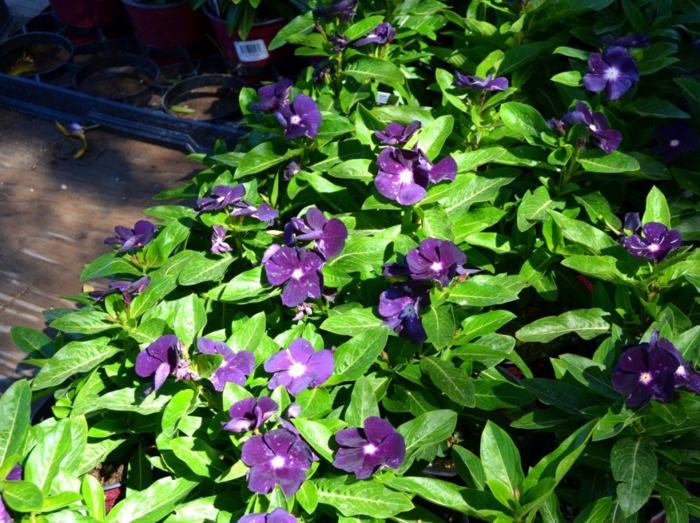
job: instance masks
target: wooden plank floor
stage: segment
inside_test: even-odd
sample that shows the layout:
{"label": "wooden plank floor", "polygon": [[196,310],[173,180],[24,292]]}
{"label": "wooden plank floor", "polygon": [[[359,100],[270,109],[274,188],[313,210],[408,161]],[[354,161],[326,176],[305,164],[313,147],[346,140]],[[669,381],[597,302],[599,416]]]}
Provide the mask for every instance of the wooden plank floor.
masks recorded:
{"label": "wooden plank floor", "polygon": [[176,186],[199,169],[180,152],[125,138],[97,129],[88,132],[90,148],[81,160],[71,158],[77,142],[62,136],[51,123],[0,108],[0,391],[4,389],[9,379],[31,371],[18,365],[23,355],[12,343],[9,333],[11,326],[45,327],[41,310],[72,305],[60,297],[81,292],[80,273],[84,264],[108,250],[103,240],[117,224],[131,225],[143,216],[142,210],[152,204],[151,196],[164,188]]}

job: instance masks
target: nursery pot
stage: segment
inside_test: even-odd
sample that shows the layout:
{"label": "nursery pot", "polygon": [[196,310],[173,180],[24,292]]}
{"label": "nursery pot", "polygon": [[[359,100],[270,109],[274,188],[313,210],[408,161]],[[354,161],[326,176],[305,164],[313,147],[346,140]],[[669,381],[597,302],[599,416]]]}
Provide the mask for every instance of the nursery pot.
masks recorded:
{"label": "nursery pot", "polygon": [[262,66],[278,62],[285,54],[278,49],[272,52],[268,51],[269,44],[281,28],[285,26],[285,20],[278,18],[259,22],[254,24],[246,40],[242,42],[236,32],[229,36],[226,22],[207,9],[204,10],[215,33],[218,42],[227,61],[232,64],[242,63],[251,66]]}
{"label": "nursery pot", "polygon": [[159,76],[159,69],[157,65],[146,57],[128,54],[120,54],[112,56],[99,57],[83,65],[75,76],[75,87],[79,90],[98,97],[114,100],[119,100],[140,105],[144,104],[150,97],[149,89],[157,80]]}
{"label": "nursery pot", "polygon": [[30,32],[13,37],[0,44],[0,72],[13,76],[37,76],[48,77],[51,73],[58,72],[73,57],[73,46],[69,39],[55,33],[35,32]]}
{"label": "nursery pot", "polygon": [[207,74],[186,79],[176,84],[167,91],[162,99],[162,105],[165,111],[172,115],[186,119],[205,121],[220,120],[239,112],[238,95],[245,83],[233,76],[217,74]]}
{"label": "nursery pot", "polygon": [[185,0],[179,0],[163,5],[154,5],[140,3],[134,0],[121,0],[127,10],[135,35],[143,44],[158,49],[167,49],[192,46],[203,36],[203,25],[200,15],[192,10]]}
{"label": "nursery pot", "polygon": [[55,18],[60,22],[68,26],[85,29],[100,27],[108,25],[115,21],[123,11],[121,6],[119,0],[50,0],[50,4]]}

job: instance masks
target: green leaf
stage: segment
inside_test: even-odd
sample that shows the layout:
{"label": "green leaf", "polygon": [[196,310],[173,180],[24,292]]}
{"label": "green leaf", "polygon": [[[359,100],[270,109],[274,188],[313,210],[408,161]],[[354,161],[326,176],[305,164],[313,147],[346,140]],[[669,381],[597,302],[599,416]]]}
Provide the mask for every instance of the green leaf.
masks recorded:
{"label": "green leaf", "polygon": [[451,155],[458,165],[457,173],[464,173],[472,171],[485,164],[490,163],[506,154],[506,149],[502,147],[492,146],[470,151],[460,152]]}
{"label": "green leaf", "polygon": [[577,87],[581,85],[582,77],[582,72],[575,70],[570,71],[566,71],[556,74],[549,79],[552,81],[564,85],[573,87]]}
{"label": "green leaf", "polygon": [[105,517],[105,497],[103,487],[99,480],[88,474],[82,478],[81,492],[84,503],[90,516],[99,521],[104,521]]}
{"label": "green leaf", "polygon": [[508,434],[502,429],[488,420],[481,436],[480,451],[481,459],[487,483],[492,482],[505,486],[508,490],[509,499],[517,499],[519,495],[519,489],[524,478],[518,449]]}
{"label": "green leaf", "polygon": [[379,409],[376,394],[372,383],[365,377],[360,377],[354,384],[351,394],[350,402],[347,407],[345,415],[345,419],[350,426],[357,427],[363,427],[366,419],[373,416],[379,416]]}
{"label": "green leaf", "polygon": [[315,23],[312,11],[309,11],[294,18],[286,25],[278,31],[268,45],[268,50],[272,51],[281,47],[287,42],[289,37],[308,33],[312,31]]}
{"label": "green leaf", "polygon": [[327,174],[335,178],[357,180],[366,183],[373,182],[374,176],[370,171],[371,160],[355,158],[357,159],[351,159],[338,164],[329,170]]}
{"label": "green leaf", "polygon": [[563,204],[553,201],[545,187],[543,186],[537,188],[534,192],[526,191],[517,208],[517,227],[519,231],[523,232],[527,230],[537,223],[543,221],[547,216],[547,209],[563,208]]}
{"label": "green leaf", "polygon": [[383,15],[376,15],[372,16],[369,16],[353,24],[342,33],[344,37],[351,41],[358,39],[368,33],[384,20]]}
{"label": "green leaf", "polygon": [[17,347],[29,354],[36,352],[48,357],[52,355],[53,351],[51,339],[42,332],[28,327],[12,327],[10,331],[10,336]]}
{"label": "green leaf", "polygon": [[315,484],[311,481],[305,481],[295,495],[295,499],[306,513],[312,514],[315,512],[318,504],[318,493]]}
{"label": "green leaf", "polygon": [[373,80],[400,89],[404,82],[404,76],[399,67],[390,61],[380,60],[375,58],[363,57],[348,66],[343,72],[344,75],[350,76],[359,82],[371,81]]}
{"label": "green leaf", "polygon": [[543,132],[548,133],[549,129],[542,115],[533,107],[529,105],[517,102],[507,102],[501,105],[499,112],[500,117],[504,124],[507,128],[526,137],[536,137]]}
{"label": "green leaf", "polygon": [[500,188],[513,182],[520,172],[511,168],[496,168],[480,174],[467,173],[458,175],[453,182],[437,184],[430,188],[426,197],[416,205],[423,207],[431,203],[438,202],[449,215],[458,215],[469,210],[471,206],[477,203],[492,201],[498,196]]}
{"label": "green leaf", "polygon": [[625,438],[616,442],[612,449],[610,456],[610,461],[613,478],[618,482],[617,489],[617,498],[621,508],[626,515],[633,515],[644,506],[653,490],[658,471],[657,460],[652,442],[643,438]]}
{"label": "green leaf", "polygon": [[163,394],[144,396],[143,392],[143,388],[139,389],[133,388],[122,388],[103,395],[90,404],[89,408],[86,408],[84,414],[101,410],[107,410],[121,412],[134,412],[142,415],[146,415],[161,412],[171,397]]}
{"label": "green leaf", "polygon": [[300,407],[301,415],[306,418],[311,419],[317,419],[323,417],[331,411],[332,407],[332,399],[328,391],[324,388],[315,387],[310,389],[305,390],[295,396],[295,403]]}
{"label": "green leaf", "polygon": [[53,321],[50,325],[53,328],[67,333],[90,334],[94,334],[118,327],[118,325],[112,322],[107,314],[100,311],[85,309],[79,311],[68,313]]}
{"label": "green leaf", "polygon": [[562,265],[582,274],[621,285],[632,286],[640,286],[639,282],[621,271],[618,267],[619,263],[617,259],[611,256],[573,255],[562,260]]}
{"label": "green leaf", "polygon": [[333,462],[333,452],[329,446],[329,442],[334,433],[327,425],[320,421],[311,420],[299,417],[293,419],[293,424],[307,443],[318,453],[329,462]]}
{"label": "green leaf", "polygon": [[454,125],[454,117],[450,115],[443,115],[428,123],[420,132],[416,145],[426,153],[427,157],[431,160],[435,160],[442,149],[446,140],[452,133]]}
{"label": "green leaf", "polygon": [[323,322],[319,328],[337,334],[349,336],[355,336],[364,332],[369,329],[384,329],[382,320],[375,316],[371,308],[350,308],[336,307],[330,311],[328,317]]}
{"label": "green leaf", "polygon": [[30,481],[0,481],[3,501],[12,509],[19,512],[39,512],[42,508],[44,499],[41,490]]}
{"label": "green leaf", "polygon": [[603,318],[610,314],[598,308],[568,311],[558,316],[551,316],[538,319],[518,330],[515,334],[519,341],[526,342],[547,343],[565,334],[575,333],[584,340],[589,340],[610,331],[610,323]]}
{"label": "green leaf", "polygon": [[106,522],[111,523],[155,523],[171,513],[178,503],[183,499],[193,490],[197,483],[183,478],[174,478],[166,477],[157,481],[145,490],[131,493],[114,507],[109,513]]}
{"label": "green leaf", "polygon": [[336,479],[318,479],[313,482],[317,490],[319,503],[333,507],[341,514],[348,517],[365,515],[380,519],[386,519],[414,508],[409,497],[404,494],[393,491],[385,487],[376,480],[372,479],[350,483],[345,483],[341,477]]}
{"label": "green leaf", "polygon": [[[22,459],[26,439],[29,433],[31,410],[31,393],[28,381],[23,379],[15,382],[0,396],[0,435],[0,469],[7,467],[11,457],[13,461]],[[15,462],[9,465],[14,466]]]}
{"label": "green leaf", "polygon": [[214,282],[220,280],[224,275],[235,258],[229,255],[217,256],[205,253],[198,253],[191,257],[189,262],[180,273],[178,279],[180,285],[187,286],[194,285],[205,282]]}
{"label": "green leaf", "polygon": [[610,521],[609,516],[612,509],[612,499],[609,497],[605,497],[596,500],[588,504],[580,514],[575,519],[574,523],[607,523]]}
{"label": "green leaf", "polygon": [[277,142],[265,141],[247,152],[241,159],[235,174],[236,178],[247,176],[263,172],[299,154],[300,149],[288,149],[286,144],[282,144]]}
{"label": "green leaf", "polygon": [[470,316],[461,322],[461,327],[460,340],[464,342],[470,341],[478,337],[496,332],[499,328],[516,318],[516,315],[509,311],[503,310],[496,310]]}
{"label": "green leaf", "polygon": [[657,222],[671,228],[671,213],[669,209],[667,201],[663,193],[654,185],[646,197],[646,205],[644,214],[642,218],[642,223]]}
{"label": "green leaf", "polygon": [[253,301],[260,301],[260,296],[265,290],[261,279],[263,270],[262,266],[258,266],[249,270],[241,272],[226,283],[208,292],[207,296],[212,297],[220,301],[230,303],[247,303]]}
{"label": "green leaf", "polygon": [[432,343],[436,349],[440,349],[449,345],[455,333],[456,328],[452,306],[443,304],[438,306],[432,305],[422,316],[422,323],[428,337],[428,342]]}
{"label": "green leaf", "polygon": [[479,490],[484,490],[486,480],[480,459],[471,451],[459,445],[452,446],[452,456],[459,474],[466,482],[472,485]]}
{"label": "green leaf", "polygon": [[224,471],[224,466],[220,458],[220,452],[207,444],[202,438],[186,437],[178,437],[168,441],[168,447],[174,453],[178,460],[182,461],[194,474],[203,478],[210,478],[218,476]]}
{"label": "green leaf", "polygon": [[554,49],[553,54],[557,54],[585,61],[587,61],[589,53],[590,52],[570,47],[561,46]]}
{"label": "green leaf", "polygon": [[414,495],[418,496],[429,502],[439,506],[443,506],[455,511],[466,514],[474,514],[477,510],[469,505],[462,494],[462,490],[459,486],[449,482],[437,479],[425,477],[388,477],[385,481],[388,486],[394,489]]}
{"label": "green leaf", "polygon": [[384,238],[372,236],[359,236],[351,234],[345,245],[341,254],[327,262],[326,265],[333,268],[338,271],[349,273],[358,272],[364,275],[375,273],[379,274],[384,261],[384,254],[387,247],[391,240],[388,238]]}
{"label": "green leaf", "polygon": [[421,371],[427,373],[437,390],[459,404],[466,407],[474,407],[475,403],[474,388],[473,383],[466,371],[457,368],[449,362],[432,357],[430,358],[423,358],[420,363]]}
{"label": "green leaf", "polygon": [[453,433],[456,427],[457,417],[457,413],[451,410],[434,410],[423,414],[412,420],[405,423],[398,427],[397,431],[403,436],[406,444],[406,459],[401,470],[407,470],[416,454],[420,451],[426,448],[443,442],[449,438]]}
{"label": "green leaf", "polygon": [[39,390],[62,384],[65,380],[78,373],[89,371],[118,352],[120,348],[109,345],[110,339],[106,337],[102,337],[89,340],[70,342],[57,351],[55,355],[43,366],[38,374],[32,381],[32,390]]}
{"label": "green leaf", "polygon": [[588,172],[613,174],[636,171],[640,169],[640,165],[638,160],[632,156],[623,153],[619,151],[615,151],[611,153],[604,153],[603,151],[591,150],[587,150],[580,155],[578,160],[584,170]]}
{"label": "green leaf", "polygon": [[63,460],[71,450],[71,437],[69,424],[63,420],[56,424],[54,428],[43,435],[30,454],[25,464],[24,473],[24,478],[38,487],[43,493],[48,495],[52,484],[58,473]]}
{"label": "green leaf", "polygon": [[80,278],[83,282],[88,280],[110,276],[121,275],[132,275],[141,276],[141,271],[123,258],[115,255],[111,252],[103,255],[85,266]]}
{"label": "green leaf", "polygon": [[456,303],[463,306],[478,307],[482,307],[501,304],[517,300],[522,286],[507,287],[503,285],[505,279],[484,275],[477,275],[454,285],[449,288],[448,301]]}
{"label": "green leaf", "polygon": [[585,222],[567,217],[563,214],[550,210],[548,212],[560,228],[565,238],[571,241],[588,248],[593,252],[597,253],[606,249],[618,247],[618,243],[609,235],[597,228]]}
{"label": "green leaf", "polygon": [[161,421],[161,433],[166,437],[171,438],[176,434],[179,421],[185,417],[191,410],[193,401],[195,397],[195,392],[191,389],[184,389],[177,392],[172,398],[164,409]]}
{"label": "green leaf", "polygon": [[[386,345],[389,333],[389,329],[379,326],[372,328],[365,328],[360,330],[349,340],[337,347],[334,353],[334,373],[327,383],[331,385],[345,381],[353,381],[363,376],[377,359]],[[328,330],[325,325],[325,321],[321,328]]]}
{"label": "green leaf", "polygon": [[640,97],[632,100],[621,107],[623,111],[635,114],[644,117],[667,119],[686,119],[691,118],[689,114],[681,110],[669,101],[654,97]]}

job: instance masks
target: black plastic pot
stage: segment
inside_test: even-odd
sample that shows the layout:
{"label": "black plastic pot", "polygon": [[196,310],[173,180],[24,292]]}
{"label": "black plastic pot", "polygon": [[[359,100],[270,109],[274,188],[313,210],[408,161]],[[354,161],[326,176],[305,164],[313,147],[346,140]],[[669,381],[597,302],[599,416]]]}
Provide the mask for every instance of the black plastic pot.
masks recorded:
{"label": "black plastic pot", "polygon": [[159,76],[159,68],[154,62],[142,56],[127,54],[121,54],[107,57],[97,58],[85,64],[77,73],[75,77],[75,87],[79,90],[94,96],[107,99],[124,101],[138,105],[145,104],[150,97],[150,88],[157,80]]}
{"label": "black plastic pot", "polygon": [[9,29],[12,20],[9,11],[5,2],[5,0],[0,0],[0,40],[4,39],[4,36]]}
{"label": "black plastic pot", "polygon": [[172,115],[182,118],[204,121],[221,120],[239,112],[238,93],[246,84],[238,78],[233,76],[217,74],[209,74],[190,78],[176,84],[166,92],[162,99],[162,105],[165,111]]}
{"label": "black plastic pot", "polygon": [[13,37],[0,44],[0,72],[13,76],[22,76],[29,77],[38,76],[45,78],[60,71],[71,59],[74,51],[72,43],[66,38],[55,33],[32,32]]}

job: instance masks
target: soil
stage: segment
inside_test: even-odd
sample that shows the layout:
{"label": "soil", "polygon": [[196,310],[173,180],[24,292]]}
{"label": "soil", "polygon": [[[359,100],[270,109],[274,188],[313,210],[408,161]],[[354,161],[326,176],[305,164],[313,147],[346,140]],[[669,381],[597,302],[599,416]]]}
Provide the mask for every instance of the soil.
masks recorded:
{"label": "soil", "polygon": [[146,90],[152,83],[153,79],[145,72],[137,67],[129,65],[107,67],[96,71],[91,75],[85,78],[79,85],[79,89],[89,94],[109,99],[123,99],[132,97]]}
{"label": "soil", "polygon": [[195,88],[188,92],[176,98],[175,102],[168,110],[170,114],[184,119],[211,120],[222,118],[231,114],[238,110],[238,90],[233,88],[228,88],[214,85]]}
{"label": "soil", "polygon": [[0,70],[8,74],[18,76],[31,76],[54,70],[67,62],[70,58],[70,53],[64,48],[56,44],[38,43],[15,49],[0,57]]}

